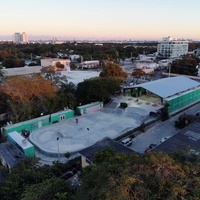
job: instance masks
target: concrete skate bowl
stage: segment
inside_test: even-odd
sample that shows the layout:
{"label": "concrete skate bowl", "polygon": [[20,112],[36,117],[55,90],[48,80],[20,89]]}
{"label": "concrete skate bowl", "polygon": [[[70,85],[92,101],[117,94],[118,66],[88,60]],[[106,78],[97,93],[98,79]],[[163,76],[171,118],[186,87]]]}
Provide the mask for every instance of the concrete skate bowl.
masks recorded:
{"label": "concrete skate bowl", "polygon": [[66,153],[74,153],[78,151],[87,147],[86,143],[85,145],[84,143],[84,139],[87,135],[83,132],[82,134],[79,134],[79,138],[73,137],[73,135],[69,134],[65,134],[65,132],[60,132],[60,130],[54,127],[47,127],[49,128],[44,127],[40,129],[34,131],[30,134],[29,138],[32,144],[34,144],[34,145],[37,150],[45,155],[52,157],[58,156],[59,153],[62,157]]}
{"label": "concrete skate bowl", "polygon": [[144,109],[136,107],[129,107],[126,109],[125,116],[131,118],[138,120],[143,120],[147,115],[148,117],[148,111],[147,111]]}

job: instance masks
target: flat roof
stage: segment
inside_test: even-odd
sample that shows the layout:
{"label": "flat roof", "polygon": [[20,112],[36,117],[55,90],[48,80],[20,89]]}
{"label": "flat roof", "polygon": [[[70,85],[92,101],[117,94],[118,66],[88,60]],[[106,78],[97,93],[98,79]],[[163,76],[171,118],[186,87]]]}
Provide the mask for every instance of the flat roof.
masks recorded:
{"label": "flat roof", "polygon": [[199,133],[200,127],[200,119],[198,119],[174,135],[164,142],[154,148],[153,151],[160,151],[168,153],[172,152],[179,151],[183,150],[187,148],[200,152],[200,131]]}
{"label": "flat roof", "polygon": [[4,143],[1,143],[0,146],[0,155],[6,163],[7,163],[10,168],[14,167],[19,161],[25,158],[25,154],[19,149],[17,147],[13,142],[8,142]]}
{"label": "flat roof", "polygon": [[129,148],[128,148],[121,144],[109,138],[105,138],[100,141],[96,142],[95,144],[80,151],[78,152],[82,155],[91,161],[93,161],[94,158],[96,153],[106,148],[106,147],[110,147],[114,149],[113,150],[119,153],[133,153],[134,151]]}
{"label": "flat roof", "polygon": [[140,87],[144,88],[149,91],[163,98],[166,98],[174,95],[178,93],[186,91],[193,88],[198,87],[200,86],[200,83],[184,76],[175,76],[177,77],[172,77],[164,78],[153,81],[132,86],[126,87],[124,87],[124,89],[129,88],[135,88]]}
{"label": "flat roof", "polygon": [[12,132],[8,133],[8,136],[12,139],[23,149],[27,149],[31,147],[33,147],[33,145],[27,140],[22,136],[20,135],[21,134],[15,131]]}

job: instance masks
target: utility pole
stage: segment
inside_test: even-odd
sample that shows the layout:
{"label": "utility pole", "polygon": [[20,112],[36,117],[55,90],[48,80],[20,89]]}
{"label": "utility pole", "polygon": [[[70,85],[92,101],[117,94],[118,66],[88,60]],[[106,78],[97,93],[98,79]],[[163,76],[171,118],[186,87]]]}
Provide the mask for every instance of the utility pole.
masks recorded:
{"label": "utility pole", "polygon": [[59,137],[57,137],[57,143],[58,155],[58,160],[60,163],[60,156],[59,143]]}

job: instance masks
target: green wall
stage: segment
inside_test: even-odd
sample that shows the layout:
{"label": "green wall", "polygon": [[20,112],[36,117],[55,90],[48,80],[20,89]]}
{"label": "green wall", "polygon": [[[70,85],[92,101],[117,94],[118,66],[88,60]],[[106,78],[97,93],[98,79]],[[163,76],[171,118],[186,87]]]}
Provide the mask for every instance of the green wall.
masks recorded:
{"label": "green wall", "polygon": [[20,133],[24,129],[26,129],[31,132],[32,131],[37,129],[41,127],[47,126],[51,124],[61,122],[62,120],[66,120],[70,119],[74,117],[74,111],[69,109],[68,110],[55,113],[37,118],[30,120],[18,123],[4,127],[5,134],[10,133],[8,132],[16,131]]}
{"label": "green wall", "polygon": [[[87,113],[97,111],[103,108],[103,102],[96,102],[94,103],[88,104],[81,106],[77,107],[76,112],[78,115],[87,114]],[[94,110],[91,109],[95,108],[94,109]],[[95,109],[96,106],[96,111]]]}
{"label": "green wall", "polygon": [[192,91],[186,94],[181,95],[174,98],[170,100],[165,100],[168,104],[169,105],[168,110],[169,114],[174,112],[182,108],[190,105],[191,104],[200,100],[200,89],[197,90],[193,91]]}

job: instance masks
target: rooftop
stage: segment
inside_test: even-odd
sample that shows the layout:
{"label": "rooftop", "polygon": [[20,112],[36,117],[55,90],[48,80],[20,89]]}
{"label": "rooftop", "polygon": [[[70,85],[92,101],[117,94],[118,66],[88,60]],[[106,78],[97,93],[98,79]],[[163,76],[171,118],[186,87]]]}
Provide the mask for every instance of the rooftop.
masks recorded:
{"label": "rooftop", "polygon": [[128,86],[127,88],[135,88],[140,87],[144,88],[153,93],[163,98],[166,98],[177,94],[181,92],[184,92],[191,89],[198,87],[200,87],[200,83],[184,76],[175,76],[177,77],[172,77],[159,79],[157,80],[144,83],[132,86]]}
{"label": "rooftop", "polygon": [[94,158],[96,153],[102,150],[107,147],[109,147],[113,148],[113,150],[119,153],[133,153],[134,151],[129,148],[128,148],[117,142],[109,138],[105,138],[100,141],[96,142],[95,144],[80,151],[78,152],[82,155],[91,161],[93,161]]}
{"label": "rooftop", "polygon": [[12,142],[8,142],[4,143],[1,143],[0,146],[0,156],[6,163],[9,167],[10,168],[14,167],[19,161],[25,158],[25,154]]}
{"label": "rooftop", "polygon": [[183,150],[187,148],[193,149],[194,150],[200,152],[200,131],[199,133],[200,127],[200,119],[198,119],[183,129],[181,130],[173,136],[171,137],[167,140],[156,147],[155,146],[154,151],[160,151],[170,153],[168,152],[173,152]]}

